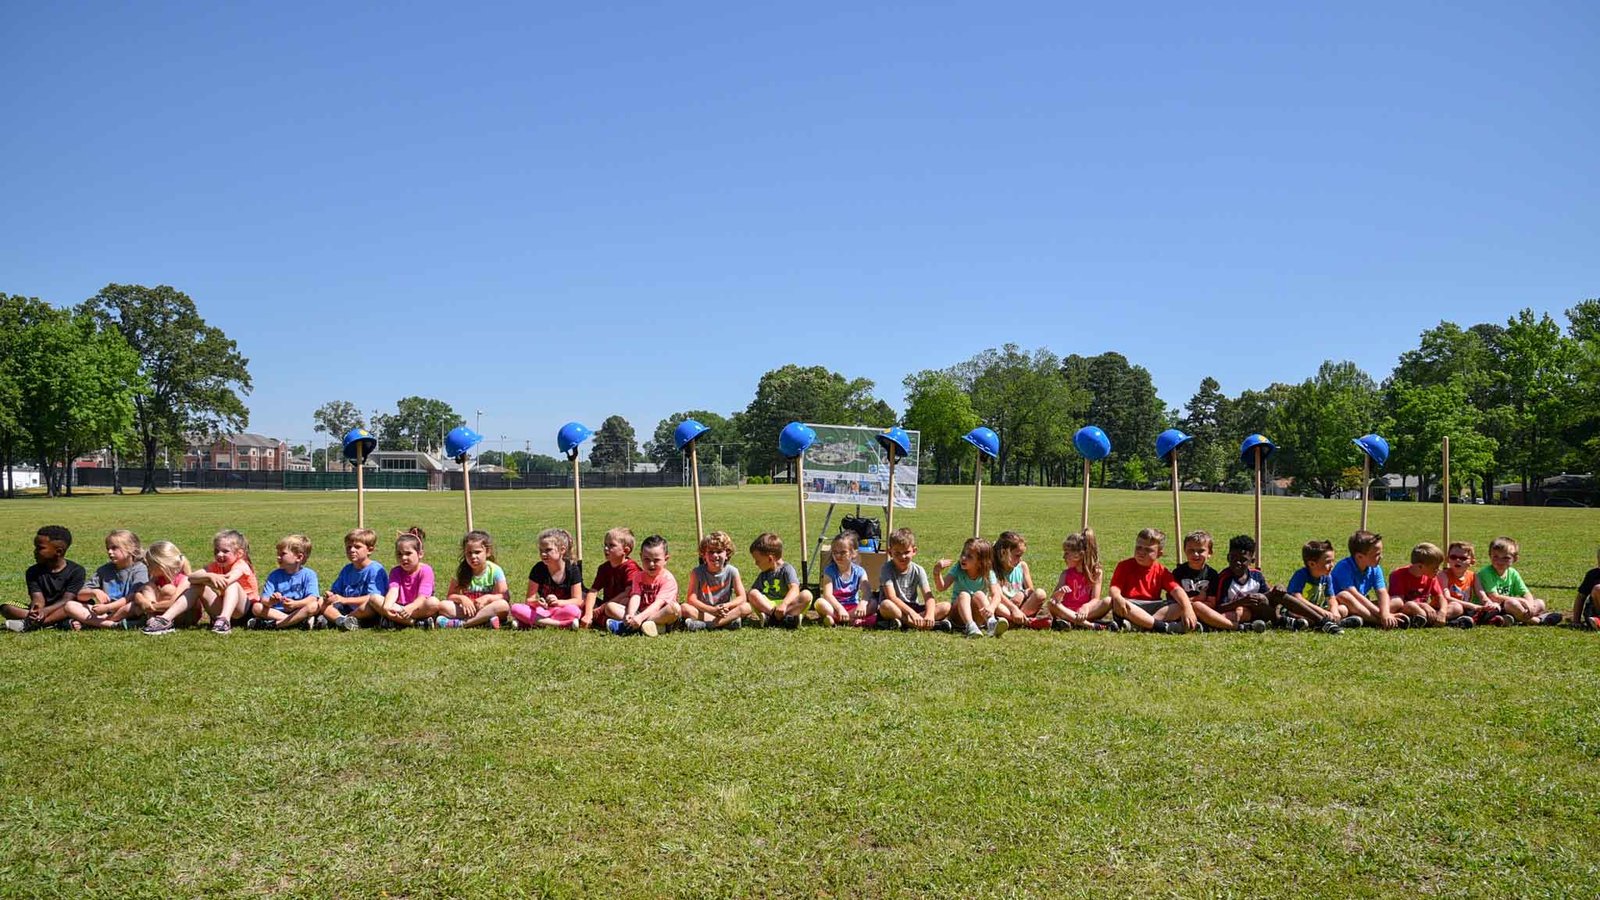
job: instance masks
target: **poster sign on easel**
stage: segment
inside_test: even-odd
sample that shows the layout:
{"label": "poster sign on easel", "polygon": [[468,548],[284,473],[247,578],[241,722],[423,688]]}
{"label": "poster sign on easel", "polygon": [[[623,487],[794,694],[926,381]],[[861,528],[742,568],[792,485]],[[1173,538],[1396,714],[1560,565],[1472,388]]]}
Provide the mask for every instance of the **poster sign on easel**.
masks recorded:
{"label": "poster sign on easel", "polygon": [[[887,507],[890,469],[887,453],[876,437],[883,431],[875,428],[806,423],[816,433],[816,440],[803,453],[803,489],[806,502],[838,504],[855,504]],[[912,509],[917,507],[920,431],[904,431],[904,435],[909,439],[910,451],[896,462],[894,472],[895,508]]]}

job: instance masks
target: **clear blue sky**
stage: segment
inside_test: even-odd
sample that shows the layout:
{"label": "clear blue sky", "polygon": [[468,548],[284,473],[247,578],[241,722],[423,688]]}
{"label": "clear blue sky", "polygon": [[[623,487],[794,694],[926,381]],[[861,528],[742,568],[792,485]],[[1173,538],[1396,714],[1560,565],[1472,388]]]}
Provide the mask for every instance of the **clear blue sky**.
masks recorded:
{"label": "clear blue sky", "polygon": [[1323,358],[1350,358],[1378,378],[1438,319],[1502,321],[1522,306],[1559,312],[1600,289],[1600,6],[1592,2],[1417,4],[1077,4],[541,4],[469,5],[11,3],[0,6],[5,143],[0,221],[0,290],[75,304],[109,282],[176,285],[251,358],[251,430],[309,441],[311,409],[332,398],[387,410],[405,394],[440,397],[481,423],[491,442],[551,452],[560,423],[624,414],[645,439],[659,419],[682,408],[742,409],[762,372],[790,361],[867,377],[899,408],[902,377],[1007,342],[1087,355],[1115,349],[1150,369],[1166,402],[1180,406],[1208,373],[1229,392],[1309,376]]}

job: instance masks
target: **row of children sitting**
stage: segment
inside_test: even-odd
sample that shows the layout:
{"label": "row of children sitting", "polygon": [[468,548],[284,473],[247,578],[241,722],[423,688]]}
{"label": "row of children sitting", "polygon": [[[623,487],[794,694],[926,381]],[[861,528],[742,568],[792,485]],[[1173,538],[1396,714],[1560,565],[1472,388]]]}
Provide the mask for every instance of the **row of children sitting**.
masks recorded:
{"label": "row of children sitting", "polygon": [[[859,559],[855,534],[846,531],[833,540],[817,596],[803,588],[778,535],[763,532],[749,547],[758,571],[747,590],[728,534],[717,530],[701,539],[697,565],[680,600],[666,539],[654,534],[641,543],[640,563],[633,562],[634,536],[628,528],[613,528],[604,535],[604,560],[587,586],[566,530],[543,530],[523,601],[514,603],[489,533],[471,530],[460,543],[460,558],[442,598],[436,596],[433,569],[423,561],[425,532],[414,526],[395,538],[393,568],[372,560],[378,537],[368,529],[354,529],[343,538],[347,562],[327,592],[307,564],[312,542],[295,533],[276,542],[277,568],[259,585],[244,534],[228,529],[213,537],[212,561],[197,573],[174,544],[159,540],[144,551],[136,534],[118,529],[106,537],[107,562],[91,576],[66,557],[72,534],[61,526],[46,526],[34,538],[35,565],[26,571],[29,605],[0,604],[8,628],[20,631],[55,625],[77,629],[141,627],[146,634],[164,634],[207,618],[214,633],[227,634],[240,619],[250,628],[501,627],[603,628],[620,635],[767,625],[795,628],[808,617],[820,623],[894,629],[961,631],[969,637],[999,636],[1011,627],[1179,632],[1200,630],[1263,631],[1271,624],[1292,630],[1315,628],[1330,634],[1361,625],[1389,628],[1560,623],[1562,617],[1532,595],[1515,569],[1518,545],[1504,536],[1490,543],[1490,564],[1476,571],[1473,545],[1456,541],[1446,552],[1427,542],[1413,547],[1410,563],[1384,577],[1381,535],[1359,530],[1348,539],[1349,557],[1336,563],[1332,542],[1311,540],[1302,549],[1303,565],[1283,588],[1271,588],[1255,564],[1255,541],[1244,534],[1229,541],[1227,570],[1212,569],[1213,538],[1202,530],[1184,536],[1184,562],[1171,571],[1161,564],[1166,535],[1151,527],[1139,532],[1132,557],[1117,564],[1105,592],[1096,537],[1089,528],[1063,540],[1063,571],[1049,594],[1033,582],[1022,534],[1004,531],[995,542],[969,538],[957,560],[938,559],[932,579],[916,560],[916,535],[904,527],[891,533],[875,592]],[[1599,566],[1587,575],[1573,611],[1576,623],[1600,629]]]}

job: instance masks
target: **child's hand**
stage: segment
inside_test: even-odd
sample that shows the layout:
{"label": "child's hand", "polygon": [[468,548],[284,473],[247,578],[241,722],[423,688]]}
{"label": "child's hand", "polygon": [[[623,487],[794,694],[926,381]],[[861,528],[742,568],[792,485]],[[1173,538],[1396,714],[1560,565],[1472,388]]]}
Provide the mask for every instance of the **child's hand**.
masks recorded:
{"label": "child's hand", "polygon": [[937,569],[943,570],[949,568],[953,565],[953,561],[949,558],[940,558],[935,564]]}
{"label": "child's hand", "polygon": [[463,613],[469,618],[476,615],[479,609],[479,604],[477,600],[470,598],[463,598],[459,603]]}
{"label": "child's hand", "polygon": [[586,629],[590,628],[592,624],[593,612],[582,614],[579,621],[581,628]]}

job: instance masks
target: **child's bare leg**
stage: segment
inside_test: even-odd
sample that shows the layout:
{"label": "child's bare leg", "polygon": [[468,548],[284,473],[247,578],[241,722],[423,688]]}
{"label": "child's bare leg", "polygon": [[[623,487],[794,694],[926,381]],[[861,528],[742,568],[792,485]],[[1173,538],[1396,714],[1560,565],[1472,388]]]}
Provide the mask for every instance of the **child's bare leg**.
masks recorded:
{"label": "child's bare leg", "polygon": [[812,605],[815,599],[813,594],[808,590],[801,590],[793,600],[783,606],[781,614],[785,617],[796,615],[803,615]]}
{"label": "child's bare leg", "polygon": [[1029,617],[1024,611],[1026,601],[1031,598],[1018,598],[1023,602],[1014,602],[1004,597],[998,602],[995,616],[1006,619],[1012,626],[1023,626]]}
{"label": "child's bare leg", "polygon": [[7,603],[8,604],[0,604],[0,617],[10,620],[19,620],[27,618],[29,609],[25,607]]}
{"label": "child's bare leg", "polygon": [[1125,599],[1119,602],[1114,601],[1114,609],[1117,614],[1143,631],[1150,631],[1155,627],[1156,617],[1147,612],[1132,601]]}
{"label": "child's bare leg", "polygon": [[746,604],[752,611],[756,615],[763,618],[771,617],[777,611],[777,606],[763,594],[755,589],[748,590],[744,599]]}
{"label": "child's bare leg", "polygon": [[486,624],[492,619],[502,617],[509,613],[510,603],[502,598],[482,604],[479,608],[477,613],[463,622],[463,627],[478,627]]}
{"label": "child's bare leg", "polygon": [[1030,618],[1040,615],[1050,597],[1042,588],[1036,588],[1021,599],[1020,612],[1024,617]]}
{"label": "child's bare leg", "polygon": [[817,599],[816,604],[816,609],[819,615],[819,619],[824,621],[828,624],[835,624],[848,618],[840,604],[825,596]]}
{"label": "child's bare leg", "polygon": [[980,612],[971,593],[963,591],[956,594],[953,605],[959,624],[965,629],[969,629],[975,625],[975,616]]}
{"label": "child's bare leg", "polygon": [[1240,619],[1238,615],[1239,610],[1235,609],[1231,614],[1220,612],[1210,605],[1205,603],[1192,603],[1197,621],[1208,627],[1226,631],[1231,630],[1237,630]]}
{"label": "child's bare leg", "polygon": [[663,628],[670,626],[679,620],[681,616],[681,608],[679,604],[673,602],[669,602],[662,605],[648,620],[658,623],[656,624]]}
{"label": "child's bare leg", "polygon": [[753,614],[753,610],[747,602],[740,601],[727,603],[719,609],[719,613],[711,627],[722,628],[727,626],[735,620],[744,618]]}

